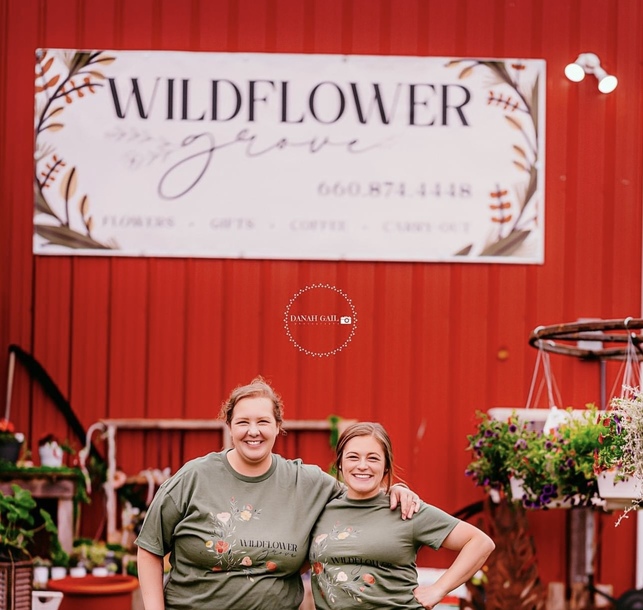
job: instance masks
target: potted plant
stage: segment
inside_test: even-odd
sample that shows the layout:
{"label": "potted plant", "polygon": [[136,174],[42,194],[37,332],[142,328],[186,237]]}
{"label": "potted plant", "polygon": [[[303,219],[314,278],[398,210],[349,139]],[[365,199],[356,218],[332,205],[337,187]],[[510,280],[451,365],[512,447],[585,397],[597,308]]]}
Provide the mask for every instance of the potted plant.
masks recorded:
{"label": "potted plant", "polygon": [[63,462],[63,447],[56,436],[50,433],[40,438],[38,442],[38,451],[41,465],[51,467],[61,467]]}
{"label": "potted plant", "polygon": [[15,484],[12,487],[12,494],[0,493],[0,580],[5,586],[0,588],[0,608],[11,610],[21,608],[31,608],[32,602],[31,596],[33,581],[33,563],[29,549],[36,533],[43,529],[50,534],[51,544],[54,549],[59,547],[57,528],[49,513],[43,509],[39,511],[43,521],[39,526],[35,524],[34,514],[37,504],[30,492]]}
{"label": "potted plant", "polygon": [[17,462],[24,439],[24,435],[21,433],[16,433],[15,430],[14,424],[6,418],[2,418],[0,421],[0,460],[4,460],[13,464]]}
{"label": "potted plant", "polygon": [[626,388],[626,396],[613,399],[608,413],[609,417],[602,439],[601,447],[597,453],[597,465],[598,481],[601,497],[606,501],[606,508],[624,508],[624,517],[643,503],[643,393],[640,389]]}
{"label": "potted plant", "polygon": [[525,508],[549,508],[561,506],[567,507],[593,504],[597,493],[597,484],[594,470],[596,453],[601,447],[601,434],[604,430],[603,418],[592,404],[587,409],[580,411],[565,410],[562,423],[547,432],[533,428],[514,414],[505,421],[498,421],[481,412],[477,433],[468,437],[469,447],[473,454],[473,459],[466,472],[478,483],[493,493],[502,492],[512,499],[521,502]]}
{"label": "potted plant", "polygon": [[472,460],[464,474],[472,478],[475,484],[484,488],[496,502],[502,496],[512,498],[510,482],[513,471],[519,445],[523,442],[528,432],[525,423],[520,421],[515,413],[506,420],[502,421],[494,419],[487,413],[479,411],[476,414],[479,420],[476,433],[468,436],[469,445],[467,449],[472,452]]}

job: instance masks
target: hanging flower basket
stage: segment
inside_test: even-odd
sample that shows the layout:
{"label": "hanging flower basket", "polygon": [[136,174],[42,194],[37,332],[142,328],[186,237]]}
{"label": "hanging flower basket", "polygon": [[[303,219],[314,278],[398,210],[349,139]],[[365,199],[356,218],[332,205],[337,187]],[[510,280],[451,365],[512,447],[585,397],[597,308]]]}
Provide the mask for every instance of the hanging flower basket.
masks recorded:
{"label": "hanging flower basket", "polygon": [[640,508],[643,502],[643,393],[641,389],[624,386],[622,397],[612,399],[610,412],[612,424],[603,436],[602,446],[597,455],[597,462],[599,473],[598,479],[600,494],[604,500],[606,510],[619,509],[623,510],[622,517],[627,516],[630,511]]}
{"label": "hanging flower basket", "polygon": [[600,497],[604,500],[604,506],[605,510],[620,510],[630,508],[637,504],[643,494],[643,480],[635,476],[622,478],[617,469],[611,469],[599,473],[597,477],[598,488]]}
{"label": "hanging flower basket", "polygon": [[583,498],[578,494],[568,497],[559,497],[554,484],[545,485],[542,491],[541,496],[537,498],[529,495],[524,488],[524,481],[520,478],[512,476],[510,479],[510,487],[513,501],[521,501],[525,507],[535,507],[551,509],[557,508],[566,509],[585,504]]}
{"label": "hanging flower basket", "polygon": [[[585,409],[578,410],[553,408],[537,414],[531,409],[512,412],[508,417],[493,410],[486,414],[480,412],[477,433],[468,437],[472,459],[466,472],[474,482],[489,491],[506,495],[514,501],[521,502],[526,509],[570,508],[576,506],[592,506],[597,494],[597,484],[594,470],[596,453],[601,445],[601,435],[605,429],[604,416],[591,404]],[[552,420],[551,427],[545,420]]]}

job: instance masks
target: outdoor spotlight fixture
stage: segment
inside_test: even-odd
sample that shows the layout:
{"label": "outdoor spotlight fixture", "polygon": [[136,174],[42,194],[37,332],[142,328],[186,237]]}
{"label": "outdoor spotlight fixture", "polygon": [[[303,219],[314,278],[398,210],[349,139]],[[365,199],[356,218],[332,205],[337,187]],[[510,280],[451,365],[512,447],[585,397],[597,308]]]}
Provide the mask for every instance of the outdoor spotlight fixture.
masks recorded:
{"label": "outdoor spotlight fixture", "polygon": [[594,53],[581,53],[573,63],[568,64],[565,68],[565,74],[570,81],[579,82],[583,80],[586,74],[592,74],[598,79],[598,89],[603,93],[611,93],[616,87],[618,82],[616,77],[607,73],[605,69],[601,67],[599,58]]}

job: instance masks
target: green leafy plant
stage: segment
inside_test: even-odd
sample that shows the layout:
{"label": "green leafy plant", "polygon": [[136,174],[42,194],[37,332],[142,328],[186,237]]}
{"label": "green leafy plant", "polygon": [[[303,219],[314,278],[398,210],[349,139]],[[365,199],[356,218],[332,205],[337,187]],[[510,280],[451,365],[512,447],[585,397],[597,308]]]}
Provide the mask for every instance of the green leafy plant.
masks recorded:
{"label": "green leafy plant", "polygon": [[35,526],[34,512],[37,505],[31,493],[16,484],[11,485],[13,494],[5,494],[0,491],[0,560],[21,561],[30,559],[29,546],[37,532],[44,529],[50,536],[52,555],[63,551],[60,546],[57,528],[50,514],[44,509],[39,510],[43,523]]}
{"label": "green leafy plant", "polygon": [[622,420],[623,416],[615,409],[611,409],[600,414],[600,424],[601,428],[598,439],[599,446],[595,451],[594,472],[597,474],[601,472],[615,468],[620,468],[623,463],[623,455],[625,448],[626,437],[623,429]]}
{"label": "green leafy plant", "polygon": [[514,414],[505,421],[495,420],[486,413],[478,411],[477,416],[479,420],[476,433],[468,436],[469,445],[468,449],[473,453],[473,458],[465,472],[467,476],[471,477],[476,485],[483,487],[487,491],[499,492],[511,497],[510,480],[518,459],[518,448],[526,439],[529,433],[526,425]]}
{"label": "green leafy plant", "polygon": [[[572,410],[568,409],[565,421],[548,433],[536,430],[513,414],[506,422],[494,420],[486,414],[478,414],[481,418],[477,433],[468,437],[469,447],[473,454],[473,459],[466,472],[477,485],[503,493],[512,499],[521,501],[525,508],[549,508],[557,501],[566,501],[573,505],[590,505],[597,495],[596,472],[608,455],[618,455],[620,439],[615,435],[617,423],[612,412],[599,412],[594,405],[589,405],[581,415],[572,415]],[[523,485],[519,497],[513,497],[511,482],[512,477]]]}
{"label": "green leafy plant", "polygon": [[[20,432],[16,432],[14,424],[9,420],[3,417],[0,421],[0,443],[7,445],[15,444],[16,456],[24,442],[25,436]],[[4,463],[11,463],[10,459],[4,456],[0,459]]]}
{"label": "green leafy plant", "polygon": [[626,497],[630,500],[629,504],[623,507],[623,513],[616,522],[617,526],[629,515],[630,511],[638,509],[643,505],[643,393],[640,388],[625,387],[625,395],[619,398],[614,398],[611,403],[611,424],[603,439],[603,445],[598,454],[597,461],[601,470],[613,470],[615,485],[622,481],[627,481],[633,477],[635,481],[629,481]]}
{"label": "green leafy plant", "polygon": [[71,561],[73,565],[83,564],[89,572],[95,567],[104,565],[108,556],[113,557],[120,565],[126,552],[126,551],[121,545],[93,539],[89,538],[79,538],[74,540]]}
{"label": "green leafy plant", "polygon": [[629,392],[625,397],[612,399],[611,411],[614,422],[613,428],[606,437],[607,445],[600,455],[604,467],[616,467],[624,476],[635,476],[643,480],[643,391],[639,388],[629,388]]}

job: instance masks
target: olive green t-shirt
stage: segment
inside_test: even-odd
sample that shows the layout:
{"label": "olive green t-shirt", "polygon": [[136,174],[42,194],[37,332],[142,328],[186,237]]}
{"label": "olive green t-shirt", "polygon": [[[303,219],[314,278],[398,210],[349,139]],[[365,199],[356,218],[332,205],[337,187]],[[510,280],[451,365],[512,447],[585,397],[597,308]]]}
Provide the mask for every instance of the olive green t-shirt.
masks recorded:
{"label": "olive green t-shirt", "polygon": [[409,609],[423,609],[412,593],[417,586],[416,554],[423,544],[437,550],[460,520],[433,506],[423,503],[418,513],[409,520],[400,520],[399,513],[390,511],[388,497],[381,493],[377,496],[364,500],[351,500],[343,496],[329,502],[314,529],[309,556],[312,573],[312,588],[317,610],[341,610],[356,608],[367,610],[404,608]]}
{"label": "olive green t-shirt", "polygon": [[303,597],[300,569],[307,556],[310,533],[319,515],[329,500],[339,494],[337,481],[317,467],[274,455],[270,471],[258,477],[246,477],[233,470],[223,452],[210,454],[189,462],[159,488],[149,508],[136,544],[151,553],[162,556],[170,552],[171,571],[165,590],[166,610],[297,610]]}

